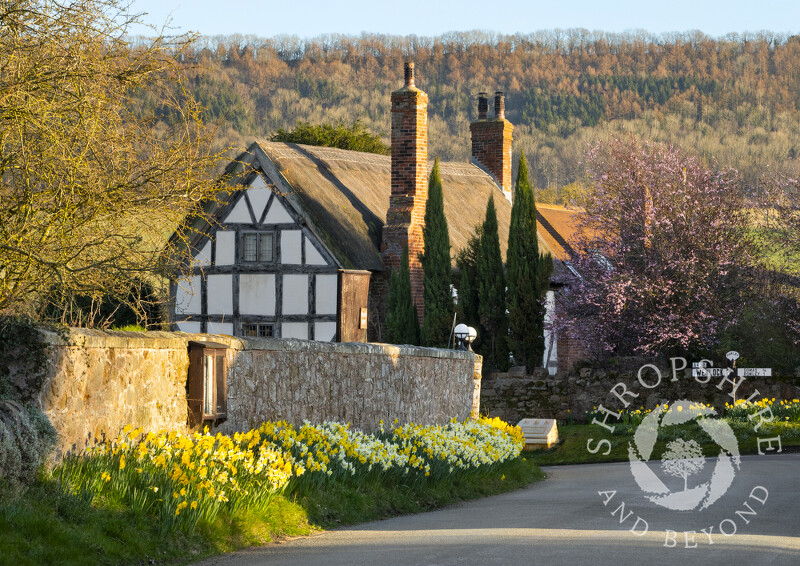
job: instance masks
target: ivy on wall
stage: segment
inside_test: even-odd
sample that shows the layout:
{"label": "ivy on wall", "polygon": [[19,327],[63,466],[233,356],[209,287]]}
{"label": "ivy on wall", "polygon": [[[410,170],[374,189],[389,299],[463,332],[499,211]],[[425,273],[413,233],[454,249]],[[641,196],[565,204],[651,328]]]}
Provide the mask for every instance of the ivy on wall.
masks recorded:
{"label": "ivy on wall", "polygon": [[[50,362],[47,353],[47,347],[39,326],[30,319],[5,316],[0,316],[0,399],[12,399],[27,403],[35,399],[41,389],[50,367]],[[56,328],[51,328],[59,333],[64,331]]]}

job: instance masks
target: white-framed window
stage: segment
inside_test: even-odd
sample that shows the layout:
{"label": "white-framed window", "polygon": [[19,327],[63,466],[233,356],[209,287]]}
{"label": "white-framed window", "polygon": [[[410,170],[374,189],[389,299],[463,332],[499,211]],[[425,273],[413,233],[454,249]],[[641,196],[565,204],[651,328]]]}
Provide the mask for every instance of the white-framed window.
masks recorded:
{"label": "white-framed window", "polygon": [[242,263],[269,263],[275,261],[274,232],[244,232],[241,234],[240,249],[240,258]]}
{"label": "white-framed window", "polygon": [[274,336],[274,324],[254,323],[242,323],[241,329],[243,338],[244,337],[269,338]]}

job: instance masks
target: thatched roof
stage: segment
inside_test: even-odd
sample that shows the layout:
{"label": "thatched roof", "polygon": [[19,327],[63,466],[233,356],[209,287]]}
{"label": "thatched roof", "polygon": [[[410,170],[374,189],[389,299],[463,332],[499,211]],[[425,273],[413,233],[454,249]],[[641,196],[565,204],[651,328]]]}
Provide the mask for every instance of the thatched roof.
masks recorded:
{"label": "thatched roof", "polygon": [[[383,270],[380,252],[381,234],[389,204],[391,159],[387,156],[331,148],[272,142],[260,141],[251,145],[236,161],[263,170],[276,185],[275,190],[282,193],[344,268],[376,270]],[[505,257],[511,206],[490,176],[478,167],[469,163],[440,163],[445,211],[448,222],[453,256],[466,245],[476,225],[483,222],[489,197],[493,193],[497,210],[502,252]]]}
{"label": "thatched roof", "polygon": [[537,204],[537,233],[539,237],[540,251],[550,253],[555,260],[569,261],[574,252],[573,248],[579,231],[579,210],[553,205]]}

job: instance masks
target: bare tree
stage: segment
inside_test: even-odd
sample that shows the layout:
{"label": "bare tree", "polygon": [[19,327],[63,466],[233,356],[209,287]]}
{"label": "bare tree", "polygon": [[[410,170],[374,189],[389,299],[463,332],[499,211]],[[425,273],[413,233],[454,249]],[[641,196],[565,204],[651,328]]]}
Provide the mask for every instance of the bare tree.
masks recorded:
{"label": "bare tree", "polygon": [[129,27],[136,19],[119,0],[77,0],[67,3],[38,0],[4,0],[0,5],[0,313],[32,314],[51,301],[58,302],[71,295],[96,296],[128,293],[129,282],[163,271],[162,250],[166,237],[186,215],[202,213],[199,203],[213,190],[205,175],[214,159],[205,151],[207,133],[199,118],[199,109],[182,86],[178,57],[191,38],[159,36],[134,47],[125,41]]}

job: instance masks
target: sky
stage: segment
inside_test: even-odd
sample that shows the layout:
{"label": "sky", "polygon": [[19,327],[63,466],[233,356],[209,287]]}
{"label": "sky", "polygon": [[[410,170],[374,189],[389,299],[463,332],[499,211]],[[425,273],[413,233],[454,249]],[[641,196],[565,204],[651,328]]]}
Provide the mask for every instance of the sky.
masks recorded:
{"label": "sky", "polygon": [[[305,0],[301,2],[265,0],[132,0],[132,11],[149,13],[142,20],[159,28],[169,21],[174,32],[195,32],[208,36],[237,34],[269,37],[284,34],[308,38],[324,34],[358,35],[363,32],[399,35],[435,36],[452,31],[484,30],[505,34],[528,33],[540,30],[577,28],[614,32],[640,29],[653,33],[698,30],[715,37],[733,33],[768,31],[782,33],[800,33],[800,0],[508,0],[504,2],[467,0],[400,0],[389,2],[382,0]],[[147,28],[131,29],[131,34],[147,34]]]}

